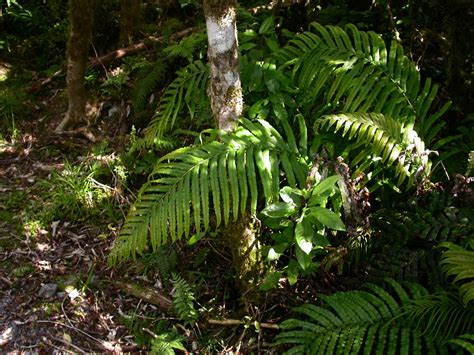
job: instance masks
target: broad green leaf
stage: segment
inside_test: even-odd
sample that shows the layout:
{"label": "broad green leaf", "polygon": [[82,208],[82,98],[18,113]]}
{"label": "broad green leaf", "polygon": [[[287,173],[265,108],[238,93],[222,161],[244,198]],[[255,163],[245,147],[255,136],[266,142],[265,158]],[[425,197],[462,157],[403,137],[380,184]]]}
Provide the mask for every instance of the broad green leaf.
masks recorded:
{"label": "broad green leaf", "polygon": [[267,275],[264,280],[260,286],[260,290],[265,291],[267,291],[271,289],[276,287],[282,275],[282,272],[272,272]]}
{"label": "broad green leaf", "polygon": [[280,196],[284,202],[294,204],[300,207],[303,199],[303,194],[301,190],[296,188],[293,188],[289,186],[284,186],[280,191]]}
{"label": "broad green leaf", "polygon": [[295,213],[297,209],[295,205],[292,203],[277,202],[279,203],[272,204],[268,206],[263,210],[260,212],[264,215],[268,217],[275,218],[283,218],[288,217]]}
{"label": "broad green leaf", "polygon": [[298,262],[298,263],[303,271],[309,269],[312,263],[312,258],[307,254],[297,245],[295,245],[295,255]]}
{"label": "broad green leaf", "polygon": [[345,225],[337,214],[325,208],[321,207],[311,207],[310,210],[311,215],[315,217],[320,222],[325,226],[335,230],[346,231]]}
{"label": "broad green leaf", "polygon": [[309,254],[311,251],[313,246],[312,241],[314,232],[311,225],[307,220],[303,219],[302,221],[297,223],[295,230],[295,239],[298,245],[304,253]]}
{"label": "broad green leaf", "polygon": [[313,188],[312,195],[315,196],[319,195],[329,190],[332,190],[337,182],[339,178],[338,174],[327,178],[323,180],[319,183]]}
{"label": "broad green leaf", "polygon": [[288,281],[290,285],[294,285],[297,281],[298,275],[299,274],[298,269],[298,263],[293,259],[291,259],[288,265],[286,270]]}

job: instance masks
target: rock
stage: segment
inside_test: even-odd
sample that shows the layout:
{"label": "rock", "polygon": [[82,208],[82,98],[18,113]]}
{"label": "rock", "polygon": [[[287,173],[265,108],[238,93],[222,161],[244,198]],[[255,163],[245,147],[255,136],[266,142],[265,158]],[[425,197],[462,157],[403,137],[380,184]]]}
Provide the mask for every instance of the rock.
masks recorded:
{"label": "rock", "polygon": [[44,298],[50,298],[54,296],[58,288],[57,284],[53,283],[43,284],[42,286],[38,293],[38,296]]}

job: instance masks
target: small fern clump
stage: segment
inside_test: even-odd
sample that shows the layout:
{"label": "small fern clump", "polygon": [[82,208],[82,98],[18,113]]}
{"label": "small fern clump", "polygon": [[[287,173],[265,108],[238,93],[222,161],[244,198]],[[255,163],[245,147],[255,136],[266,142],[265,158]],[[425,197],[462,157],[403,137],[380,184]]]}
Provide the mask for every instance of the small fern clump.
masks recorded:
{"label": "small fern clump", "polygon": [[186,352],[186,348],[184,347],[183,342],[185,338],[178,334],[176,330],[175,330],[171,332],[166,332],[162,334],[157,335],[151,342],[151,354],[162,355],[173,355],[176,353],[174,349]]}
{"label": "small fern clump", "polygon": [[138,112],[144,109],[147,103],[149,97],[155,88],[157,88],[164,78],[167,69],[167,65],[165,61],[160,57],[152,66],[151,68],[147,67],[146,70],[146,74],[143,79],[138,81],[134,88],[132,92],[132,105],[135,111]]}
{"label": "small fern clump", "polygon": [[194,304],[195,299],[194,294],[186,280],[174,273],[171,280],[174,288],[173,299],[172,304],[177,316],[187,325],[193,325],[197,320],[199,315],[197,310],[195,309]]}

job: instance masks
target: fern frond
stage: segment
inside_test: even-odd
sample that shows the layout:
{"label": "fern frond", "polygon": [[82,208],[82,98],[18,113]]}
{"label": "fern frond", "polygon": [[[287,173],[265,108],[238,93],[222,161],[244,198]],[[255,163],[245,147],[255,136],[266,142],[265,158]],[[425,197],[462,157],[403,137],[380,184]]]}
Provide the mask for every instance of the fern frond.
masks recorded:
{"label": "fern frond", "polygon": [[300,103],[311,104],[318,100],[323,100],[323,104],[330,103],[334,104],[344,112],[370,112],[381,113],[388,117],[401,118],[401,123],[412,123],[422,138],[429,144],[444,124],[439,119],[450,105],[446,105],[436,114],[429,117],[429,111],[438,90],[437,85],[432,85],[430,78],[423,84],[415,64],[405,56],[401,45],[393,41],[388,49],[381,36],[372,32],[359,31],[353,24],[347,25],[345,29],[334,26],[324,26],[313,22],[310,27],[311,31],[296,36],[279,54],[281,60],[294,69],[295,84],[301,91]]}
{"label": "fern frond", "polygon": [[175,329],[173,332],[168,332],[161,334],[157,335],[153,340],[152,338],[151,347],[151,354],[162,355],[174,355],[175,353],[174,349],[179,350],[186,352],[186,348],[182,344],[185,340],[184,336],[179,335]]}
{"label": "fern frond", "polygon": [[171,279],[174,289],[172,305],[177,315],[185,324],[192,325],[197,321],[198,317],[198,313],[194,306],[195,297],[189,285],[186,280],[176,274],[172,274],[172,281]]}
{"label": "fern frond", "polygon": [[[358,155],[361,157],[370,154],[381,157],[383,163],[388,165],[396,163],[395,175],[398,176],[398,185],[400,186],[407,177],[409,186],[413,183],[416,175],[423,171],[423,175],[429,174],[430,166],[427,153],[425,150],[424,142],[419,138],[417,133],[410,124],[401,123],[390,117],[381,114],[369,113],[354,113],[350,114],[341,114],[327,115],[316,120],[315,129],[325,128],[329,130],[333,130],[335,133],[340,132],[349,138],[355,138],[358,143],[364,146],[367,153]],[[356,160],[350,162],[354,165],[360,162]]]}
{"label": "fern frond", "polygon": [[177,117],[185,106],[192,120],[201,104],[209,102],[206,95],[208,83],[209,75],[207,66],[199,60],[190,64],[183,69],[177,72],[177,78],[172,81],[163,94],[159,102],[157,110],[145,134],[144,140],[147,145],[151,146],[156,139],[161,139],[165,133],[169,131],[175,124]]}
{"label": "fern frond", "polygon": [[470,308],[466,308],[462,301],[456,293],[450,292],[443,292],[441,293],[428,295],[420,299],[411,301],[405,308],[404,314],[408,322],[416,329],[437,339],[448,339],[459,334],[463,334],[470,331],[474,326],[474,309]]}
{"label": "fern frond", "polygon": [[474,298],[474,251],[470,251],[463,248],[452,243],[447,242],[439,245],[441,246],[449,249],[443,253],[441,263],[443,271],[449,276],[455,276],[453,282],[460,284],[459,292],[465,305],[468,305]]}
{"label": "fern frond", "polygon": [[[242,126],[233,133],[222,136],[220,141],[179,149],[163,157],[157,164],[148,181],[141,189],[138,200],[131,209],[110,257],[112,263],[128,258],[144,251],[147,246],[149,233],[151,247],[155,249],[169,240],[174,241],[183,237],[188,237],[193,233],[209,230],[211,214],[215,217],[216,227],[222,223],[227,224],[231,218],[235,221],[238,216],[249,209],[252,214],[256,214],[258,198],[264,198],[267,205],[278,199],[280,176],[280,163],[288,178],[289,184],[294,186],[296,182],[295,175],[299,184],[304,184],[307,171],[298,154],[287,143],[276,130],[265,121],[251,122],[246,119],[241,119]],[[300,173],[294,175],[293,170]]]}
{"label": "fern frond", "polygon": [[186,37],[182,39],[177,43],[169,46],[164,49],[164,52],[168,55],[174,57],[181,57],[186,59],[190,62],[192,62],[195,51],[201,49],[206,48],[207,42],[207,35],[203,32],[195,32]]}
{"label": "fern frond", "polygon": [[468,353],[473,354],[474,352],[474,334],[466,334],[464,335],[458,337],[458,338],[450,340],[450,343],[457,345],[466,350]]}
{"label": "fern frond", "polygon": [[437,341],[403,324],[398,318],[401,314],[402,306],[406,304],[413,298],[417,299],[427,292],[418,290],[407,293],[408,290],[392,280],[387,280],[396,298],[380,287],[372,284],[367,285],[367,291],[359,291],[339,292],[329,296],[319,295],[325,305],[321,306],[306,304],[295,309],[299,313],[303,315],[305,319],[290,319],[281,323],[280,328],[284,330],[276,336],[276,345],[288,344],[292,346],[288,353],[327,354],[341,353],[356,354],[362,352],[367,354],[374,353],[399,353],[403,354],[420,352],[422,349],[428,352],[432,351],[441,346]]}
{"label": "fern frond", "polygon": [[138,80],[136,83],[132,93],[132,105],[135,111],[139,111],[143,110],[146,105],[148,98],[153,91],[160,83],[163,79],[166,72],[167,66],[164,60],[160,58],[154,63],[152,68],[147,68],[148,70],[146,74],[142,80]]}

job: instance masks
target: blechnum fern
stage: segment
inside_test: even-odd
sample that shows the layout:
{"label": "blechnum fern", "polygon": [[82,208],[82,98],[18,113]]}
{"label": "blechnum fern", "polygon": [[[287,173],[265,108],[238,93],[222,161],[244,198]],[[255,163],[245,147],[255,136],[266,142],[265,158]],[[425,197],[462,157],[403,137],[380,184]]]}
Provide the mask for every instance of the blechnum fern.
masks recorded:
{"label": "blechnum fern", "polygon": [[175,329],[171,332],[166,332],[162,334],[157,335],[151,342],[151,354],[155,355],[174,355],[175,353],[174,349],[186,352],[186,349],[183,344],[185,338],[179,334]]}
{"label": "blechnum fern", "polygon": [[306,180],[307,166],[301,157],[292,131],[288,128],[286,140],[271,126],[265,120],[254,123],[242,118],[242,126],[233,133],[221,136],[221,141],[215,141],[201,145],[179,149],[163,157],[158,163],[148,181],[141,189],[138,200],[131,209],[110,257],[112,263],[119,261],[143,252],[147,246],[149,234],[153,250],[165,243],[203,231],[209,230],[211,222],[211,212],[215,217],[215,226],[235,220],[248,209],[252,214],[256,214],[258,198],[263,197],[268,204],[277,199],[280,188],[280,169],[285,172],[289,186],[295,186],[297,182],[302,186]]}
{"label": "blechnum fern", "polygon": [[209,104],[206,93],[209,76],[207,66],[198,59],[177,72],[177,77],[171,82],[162,95],[158,104],[157,110],[146,132],[143,143],[147,146],[153,146],[154,141],[162,139],[164,135],[173,127],[178,116],[183,109],[186,108],[191,119],[201,114]]}
{"label": "blechnum fern", "polygon": [[383,164],[389,165],[396,164],[395,175],[398,179],[397,185],[401,185],[408,176],[408,186],[412,185],[415,179],[424,177],[430,170],[430,163],[424,143],[418,136],[417,132],[413,129],[411,125],[402,123],[381,114],[369,113],[357,113],[355,114],[341,114],[327,115],[316,120],[316,130],[323,128],[331,129],[335,132],[342,132],[342,135],[355,139],[359,146],[361,145],[365,147],[360,154],[350,162],[355,165],[359,163],[372,153],[375,157],[380,157]]}
{"label": "blechnum fern", "polygon": [[428,353],[432,354],[454,352],[463,353],[458,349],[451,348],[446,342],[447,338],[439,337],[440,333],[433,333],[441,321],[444,326],[455,326],[457,332],[443,334],[449,336],[463,334],[464,331],[469,331],[472,324],[472,309],[461,314],[453,314],[451,307],[445,307],[436,319],[437,324],[428,331],[423,331],[422,327],[406,318],[406,310],[413,306],[414,302],[421,303],[426,302],[427,292],[424,288],[416,284],[404,287],[390,279],[386,279],[392,291],[387,291],[380,287],[372,284],[366,285],[363,291],[338,292],[330,296],[318,295],[323,304],[319,306],[308,304],[295,308],[296,312],[303,316],[299,319],[289,319],[280,324],[282,332],[275,337],[275,344],[291,346],[288,353],[322,354],[345,353],[349,354],[370,353],[382,354],[387,353],[414,354]]}
{"label": "blechnum fern", "polygon": [[135,111],[140,111],[144,109],[148,100],[149,96],[156,87],[160,84],[163,79],[167,69],[167,65],[163,58],[159,58],[153,65],[151,68],[146,68],[147,70],[146,76],[142,80],[138,81],[138,84],[134,88],[132,94],[132,104]]}
{"label": "blechnum fern", "polygon": [[438,89],[437,85],[432,85],[429,78],[423,85],[420,75],[414,63],[404,56],[403,47],[393,40],[388,50],[381,36],[373,32],[361,32],[352,24],[347,25],[345,29],[334,26],[324,26],[313,22],[310,26],[312,31],[296,36],[279,54],[282,61],[292,68],[295,85],[300,89],[299,104],[312,106],[313,101],[320,100],[325,104],[331,104],[344,113],[364,113],[371,112],[383,114],[398,121],[404,125],[412,125],[425,142],[430,143],[445,123],[437,121],[450,105],[446,105],[436,114],[429,117],[430,109]]}
{"label": "blechnum fern", "polygon": [[172,282],[174,290],[173,297],[173,308],[179,318],[186,324],[193,325],[197,320],[198,316],[198,312],[195,308],[193,303],[195,299],[194,295],[188,283],[183,278],[176,274],[173,274],[172,278]]}
{"label": "blechnum fern", "polygon": [[453,283],[460,284],[459,289],[459,293],[465,306],[474,301],[474,251],[466,249],[452,243],[446,242],[439,246],[449,249],[443,253],[441,264],[443,271],[449,276],[455,276]]}
{"label": "blechnum fern", "polygon": [[[306,132],[306,119],[315,120],[315,136],[323,129],[331,129],[356,140],[360,155],[347,161],[362,170],[367,167],[367,154],[380,158],[387,165],[394,164],[399,186],[408,179],[408,186],[429,176],[430,168],[428,153],[420,136],[430,141],[443,124],[437,121],[447,106],[433,116],[428,116],[437,88],[428,81],[423,85],[414,64],[404,57],[402,48],[395,42],[387,49],[381,37],[373,33],[361,32],[350,24],[346,29],[312,24],[314,31],[298,35],[273,59],[272,70],[279,79],[268,86],[273,112],[269,117],[274,119],[285,138],[267,121],[252,122],[244,118],[235,132],[220,136],[218,141],[179,149],[160,159],[148,181],[141,189],[138,200],[131,209],[110,257],[112,263],[143,253],[149,241],[153,249],[163,244],[210,229],[211,221],[214,227],[227,223],[247,211],[256,214],[259,199],[264,200],[266,205],[277,199],[281,184],[303,187],[312,158],[308,154],[306,133],[302,134],[297,145],[291,126],[290,117],[295,117],[301,132]],[[202,62],[196,61],[178,73],[178,77],[167,88],[160,101],[158,110],[145,136],[145,142],[151,145],[173,126],[180,112],[186,107],[192,117],[201,103],[207,103],[205,94],[208,82],[208,69]],[[315,112],[328,112],[329,105],[334,113],[319,117],[310,117]],[[277,95],[284,91],[286,100]],[[305,119],[298,111],[308,114]]]}

